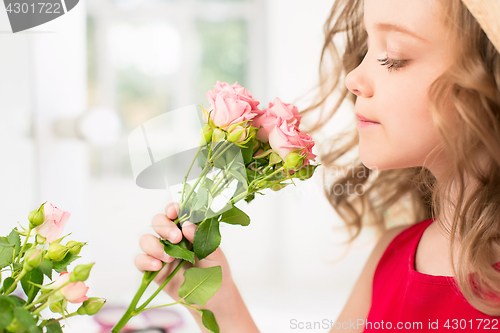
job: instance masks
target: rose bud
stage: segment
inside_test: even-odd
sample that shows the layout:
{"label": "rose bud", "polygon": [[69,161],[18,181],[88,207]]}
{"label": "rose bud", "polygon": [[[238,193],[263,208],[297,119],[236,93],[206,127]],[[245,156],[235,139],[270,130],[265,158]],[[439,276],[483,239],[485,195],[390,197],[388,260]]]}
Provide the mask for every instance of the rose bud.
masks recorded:
{"label": "rose bud", "polygon": [[25,252],[25,258],[23,266],[24,270],[29,271],[39,266],[43,260],[43,254],[41,249],[32,248]]}
{"label": "rose bud", "polygon": [[315,169],[317,166],[310,165],[306,165],[301,168],[294,174],[294,178],[297,178],[301,180],[305,180],[310,178],[313,176]]}
{"label": "rose bud", "polygon": [[38,209],[31,211],[28,217],[28,219],[30,223],[30,227],[33,228],[34,228],[44,223],[45,217],[44,212],[44,208],[43,208],[45,204],[42,204]]}
{"label": "rose bud", "polygon": [[46,238],[47,242],[51,243],[58,238],[61,234],[71,214],[58,208],[54,206],[50,203],[44,203],[43,208],[44,218],[45,216],[44,222],[36,227],[36,232],[43,237]]}
{"label": "rose bud", "polygon": [[69,248],[58,243],[54,243],[49,246],[46,256],[49,259],[56,262],[63,260],[69,251]]}
{"label": "rose bud", "polygon": [[94,264],[95,263],[89,263],[91,264],[82,265],[78,265],[74,268],[73,272],[70,277],[70,281],[72,282],[85,281],[88,279],[90,272]]}
{"label": "rose bud", "polygon": [[92,297],[85,301],[84,301],[82,305],[78,308],[77,313],[80,315],[87,315],[91,316],[97,314],[105,304],[106,303],[106,299],[102,298]]}
{"label": "rose bud", "polygon": [[66,245],[66,246],[69,250],[70,253],[74,255],[78,255],[83,247],[84,246],[87,244],[85,243],[74,241],[69,241]]}
{"label": "rose bud", "polygon": [[212,142],[216,143],[217,142],[221,141],[225,139],[225,132],[217,128],[213,131],[212,140]]}
{"label": "rose bud", "polygon": [[240,142],[244,141],[247,137],[247,130],[241,126],[236,126],[230,133],[228,136],[227,141],[232,142]]}
{"label": "rose bud", "polygon": [[54,302],[50,302],[49,300],[49,306],[50,310],[54,313],[58,313],[63,314],[66,309],[67,305],[67,303],[66,299],[62,299]]}
{"label": "rose bud", "polygon": [[287,155],[284,165],[283,165],[285,169],[293,170],[295,171],[302,167],[304,162],[305,156],[302,156],[296,153],[293,152]]}
{"label": "rose bud", "polygon": [[205,145],[211,142],[214,129],[210,126],[209,125],[205,125],[202,130],[201,137],[202,135],[202,138],[200,142],[203,144],[201,145]]}

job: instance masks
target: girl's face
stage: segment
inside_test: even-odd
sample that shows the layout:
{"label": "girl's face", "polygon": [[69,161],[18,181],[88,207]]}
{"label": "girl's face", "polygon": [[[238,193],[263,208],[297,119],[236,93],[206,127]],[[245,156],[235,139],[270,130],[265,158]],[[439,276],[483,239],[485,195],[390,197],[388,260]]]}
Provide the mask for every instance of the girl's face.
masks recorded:
{"label": "girl's face", "polygon": [[428,106],[427,92],[432,83],[450,64],[455,47],[447,36],[448,29],[440,19],[440,7],[437,0],[364,0],[364,22],[368,37],[368,51],[361,64],[347,75],[345,82],[348,89],[358,96],[354,109],[356,114],[379,123],[375,125],[361,127],[358,120],[358,129],[360,137],[359,148],[360,157],[364,165],[370,168],[379,170],[423,166],[427,155],[430,155],[424,166],[435,172],[445,163],[443,154],[438,154],[439,148],[430,154],[433,149],[440,145],[440,140],[434,126]]}

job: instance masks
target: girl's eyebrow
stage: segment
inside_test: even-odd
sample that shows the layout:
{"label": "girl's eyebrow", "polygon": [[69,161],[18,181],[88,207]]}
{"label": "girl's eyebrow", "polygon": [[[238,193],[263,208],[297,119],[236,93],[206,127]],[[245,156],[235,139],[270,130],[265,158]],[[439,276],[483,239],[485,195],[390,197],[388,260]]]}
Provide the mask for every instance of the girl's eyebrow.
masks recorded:
{"label": "girl's eyebrow", "polygon": [[[374,28],[379,31],[389,32],[392,31],[403,33],[425,42],[429,43],[429,41],[419,36],[418,35],[407,28],[401,25],[389,23],[383,23],[379,22],[379,23],[374,24]],[[362,23],[365,30],[366,32],[366,27],[363,19]]]}

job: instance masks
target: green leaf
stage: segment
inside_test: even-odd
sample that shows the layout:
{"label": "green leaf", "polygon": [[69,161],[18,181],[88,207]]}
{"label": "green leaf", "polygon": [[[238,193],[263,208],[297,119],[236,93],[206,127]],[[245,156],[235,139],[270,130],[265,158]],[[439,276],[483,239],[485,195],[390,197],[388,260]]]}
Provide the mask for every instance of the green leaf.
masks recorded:
{"label": "green leaf", "polygon": [[245,171],[244,167],[242,167],[240,163],[237,164],[232,166],[228,171],[229,174],[231,175],[240,182],[247,184],[247,178],[245,173],[245,175],[241,172],[245,172],[244,169]]}
{"label": "green leaf", "polygon": [[17,232],[17,228],[16,226],[7,237],[8,240],[10,244],[13,244],[15,248],[15,255],[16,257],[19,253],[21,245],[20,237],[18,233]]}
{"label": "green leaf", "polygon": [[206,205],[208,200],[208,190],[205,188],[200,188],[197,194],[197,199],[196,204],[191,209],[196,211],[200,209]]}
{"label": "green leaf", "polygon": [[42,332],[41,328],[37,327],[37,322],[36,320],[29,311],[23,308],[15,308],[14,311],[14,315],[22,327],[26,329],[29,333],[42,333]]}
{"label": "green leaf", "polygon": [[222,282],[222,271],[220,266],[212,266],[214,267],[202,268],[194,267],[187,269],[184,273],[184,281],[178,290],[178,294],[180,298],[185,300],[188,304],[196,304],[203,307],[205,304],[215,293],[219,289]]}
{"label": "green leaf", "polygon": [[27,272],[21,280],[21,284],[24,291],[28,298],[26,302],[30,303],[34,300],[40,289],[39,287],[28,282],[31,282],[39,285],[43,285],[43,274],[41,270],[37,268],[33,268],[31,271]]}
{"label": "green leaf", "polygon": [[14,245],[10,243],[7,237],[0,237],[0,246],[5,247],[14,247]]}
{"label": "green leaf", "polygon": [[50,279],[52,279],[52,270],[53,266],[52,261],[48,260],[49,259],[44,259],[38,268],[42,271],[42,273],[48,277]]}
{"label": "green leaf", "polygon": [[209,310],[204,309],[200,309],[199,312],[201,312],[202,320],[202,322],[206,328],[215,333],[219,333],[219,327],[216,321],[214,314]]}
{"label": "green leaf", "polygon": [[14,302],[7,297],[2,295],[0,295],[0,331],[3,331],[11,322],[13,318],[13,311],[15,307],[15,306]]}
{"label": "green leaf", "polygon": [[[47,326],[46,325],[47,331],[47,333],[63,333],[62,329],[59,322],[55,322],[51,324]],[[51,320],[53,319],[49,319],[49,321]]]}
{"label": "green leaf", "polygon": [[192,263],[193,264],[195,264],[195,261],[194,252],[191,251],[187,249],[180,245],[174,244],[165,239],[164,240],[160,240],[160,242],[164,245],[164,249],[166,253],[172,257],[186,260]]}
{"label": "green leaf", "polygon": [[207,177],[206,176],[203,182],[202,187],[203,187],[209,190],[210,191],[212,190],[214,183],[215,182],[211,179]]}
{"label": "green leaf", "polygon": [[20,307],[26,304],[26,301],[17,296],[13,295],[9,295],[8,298],[12,301],[13,301],[16,307]]}
{"label": "green leaf", "polygon": [[229,224],[246,226],[250,224],[250,219],[248,215],[241,210],[235,206],[229,210],[224,212],[221,216],[221,222],[224,222]]}
{"label": "green leaf", "polygon": [[[5,279],[3,283],[3,288],[4,292],[8,290],[12,285],[15,281],[15,279],[11,277],[9,277]],[[15,290],[14,288],[13,292]]]}
{"label": "green leaf", "polygon": [[198,165],[202,170],[205,166],[208,156],[209,152],[208,149],[204,148],[202,148],[202,149],[198,155],[197,159]]}
{"label": "green leaf", "polygon": [[70,263],[79,258],[81,257],[70,253],[68,253],[63,260],[62,260],[58,262],[53,262],[53,269],[58,273],[60,273],[64,271],[67,271],[67,267]]}
{"label": "green leaf", "polygon": [[242,147],[241,149],[242,155],[244,162],[245,165],[247,165],[252,162],[253,150],[255,142],[254,138],[245,145],[247,147]]}
{"label": "green leaf", "polygon": [[193,244],[193,248],[195,253],[199,260],[203,259],[216,250],[220,243],[221,239],[219,228],[219,223],[216,218],[210,218],[200,223],[195,233]]}
{"label": "green leaf", "polygon": [[241,148],[233,143],[232,143],[230,147],[224,154],[224,157],[228,165],[233,161],[235,161],[240,155]]}
{"label": "green leaf", "polygon": [[1,269],[8,266],[12,263],[13,259],[14,251],[15,250],[14,246],[13,246],[9,244],[11,246],[4,246],[0,247],[0,269]]}

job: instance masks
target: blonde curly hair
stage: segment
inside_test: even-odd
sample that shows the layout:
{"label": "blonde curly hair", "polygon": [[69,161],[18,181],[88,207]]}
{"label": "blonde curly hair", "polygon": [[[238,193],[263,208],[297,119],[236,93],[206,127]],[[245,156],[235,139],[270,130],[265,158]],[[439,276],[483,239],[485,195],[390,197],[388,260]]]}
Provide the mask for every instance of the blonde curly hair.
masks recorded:
{"label": "blonde curly hair", "polygon": [[[359,156],[347,165],[339,162],[344,157],[348,157],[359,144],[358,131],[353,127],[318,144],[319,156],[326,172],[332,168],[345,168],[343,175],[325,186],[325,195],[351,232],[351,241],[358,236],[363,225],[371,224],[385,230],[394,218],[403,216],[406,222],[410,224],[439,215],[443,208],[451,205],[455,212],[448,231],[451,241],[451,255],[457,241],[461,245],[458,264],[453,266],[454,275],[461,292],[471,305],[483,313],[495,316],[500,316],[500,273],[492,265],[493,256],[500,252],[500,55],[472,15],[460,0],[441,0],[444,21],[461,49],[454,62],[431,86],[429,93],[429,109],[446,151],[452,158],[451,166],[439,183],[426,167],[417,167],[379,171],[375,173],[361,163]],[[300,113],[304,116],[314,111],[314,116],[306,116],[303,120],[315,119],[314,124],[305,131],[313,135],[321,130],[330,118],[337,112],[344,101],[355,102],[356,96],[347,89],[344,83],[345,76],[359,65],[367,52],[367,34],[363,27],[363,0],[336,0],[324,27],[325,39],[319,66],[320,80],[318,98],[306,109]],[[336,186],[363,184],[365,190],[362,194],[345,192],[340,195],[331,190]],[[457,121],[451,126],[445,119],[443,110],[451,110]],[[445,195],[452,190],[458,191],[458,198],[452,201]],[[486,162],[473,158],[480,151],[487,157]],[[343,38],[345,46],[341,48],[333,40],[339,37]],[[464,195],[466,183],[468,195]]]}

